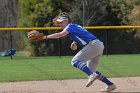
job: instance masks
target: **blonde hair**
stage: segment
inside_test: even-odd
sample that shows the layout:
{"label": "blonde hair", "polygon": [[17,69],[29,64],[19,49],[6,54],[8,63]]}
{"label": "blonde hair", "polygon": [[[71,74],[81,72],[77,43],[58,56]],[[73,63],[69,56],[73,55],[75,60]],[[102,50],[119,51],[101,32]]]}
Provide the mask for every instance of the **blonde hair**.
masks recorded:
{"label": "blonde hair", "polygon": [[53,17],[53,22],[55,26],[58,26],[58,22],[56,21],[59,17],[63,17],[68,18],[68,23],[71,23],[72,21],[72,20],[69,14],[65,12],[63,12],[61,13],[54,18]]}

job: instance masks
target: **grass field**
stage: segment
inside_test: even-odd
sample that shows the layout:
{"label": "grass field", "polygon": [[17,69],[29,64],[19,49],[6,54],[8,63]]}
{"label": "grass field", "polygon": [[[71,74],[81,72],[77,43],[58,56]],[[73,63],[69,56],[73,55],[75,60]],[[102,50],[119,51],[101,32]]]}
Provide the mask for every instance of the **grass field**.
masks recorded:
{"label": "grass field", "polygon": [[[13,60],[10,59],[10,57],[0,57],[0,82],[19,81],[39,80],[55,79],[68,79],[83,78],[87,78],[86,74],[85,74],[79,70],[73,67],[72,67],[70,62],[72,58],[71,56],[64,56],[60,58],[58,57],[21,57],[17,55],[16,54],[13,58]],[[140,68],[140,55],[110,55],[108,56],[104,55],[101,60],[101,62],[98,67],[98,70],[108,77],[117,77],[136,76],[140,76],[140,72],[139,74]]]}

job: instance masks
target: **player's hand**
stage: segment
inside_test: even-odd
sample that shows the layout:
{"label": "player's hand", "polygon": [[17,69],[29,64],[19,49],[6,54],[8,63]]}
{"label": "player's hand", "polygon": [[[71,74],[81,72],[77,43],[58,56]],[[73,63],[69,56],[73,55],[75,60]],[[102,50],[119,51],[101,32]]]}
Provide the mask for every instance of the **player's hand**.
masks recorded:
{"label": "player's hand", "polygon": [[72,42],[70,46],[71,50],[77,50],[77,46],[76,42],[73,42],[73,44]]}

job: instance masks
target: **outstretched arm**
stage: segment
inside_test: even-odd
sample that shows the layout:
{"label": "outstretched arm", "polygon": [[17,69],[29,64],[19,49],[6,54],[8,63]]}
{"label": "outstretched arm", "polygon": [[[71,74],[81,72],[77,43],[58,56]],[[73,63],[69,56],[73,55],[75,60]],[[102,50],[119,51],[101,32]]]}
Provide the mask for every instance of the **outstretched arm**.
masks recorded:
{"label": "outstretched arm", "polygon": [[55,39],[60,38],[66,36],[69,32],[65,30],[62,31],[58,33],[56,33],[49,35],[46,36],[46,39]]}
{"label": "outstretched arm", "polygon": [[69,32],[65,30],[62,31],[58,33],[56,33],[49,35],[45,35],[42,33],[37,32],[39,31],[34,30],[32,31],[31,31],[27,34],[27,38],[28,37],[30,41],[35,42],[49,39],[55,39],[60,38],[66,36]]}

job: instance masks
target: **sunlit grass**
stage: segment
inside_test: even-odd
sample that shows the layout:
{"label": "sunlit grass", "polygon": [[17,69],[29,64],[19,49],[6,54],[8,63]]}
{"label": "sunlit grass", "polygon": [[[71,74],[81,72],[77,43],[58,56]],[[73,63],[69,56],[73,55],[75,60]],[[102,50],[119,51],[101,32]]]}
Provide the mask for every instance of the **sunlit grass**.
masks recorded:
{"label": "sunlit grass", "polygon": [[[79,70],[73,67],[72,67],[70,62],[72,58],[72,56],[62,56],[61,58],[59,57],[47,57],[49,56],[43,57],[24,57],[19,55],[15,55],[11,61],[10,57],[0,57],[0,80],[1,82],[16,81],[36,80],[40,80],[57,79],[68,79],[83,78],[87,78],[86,74]],[[101,61],[97,69],[98,70],[108,77],[117,77],[136,76],[140,76],[140,73],[137,71],[140,71],[140,55],[110,55],[108,56],[104,55],[101,59]]]}

